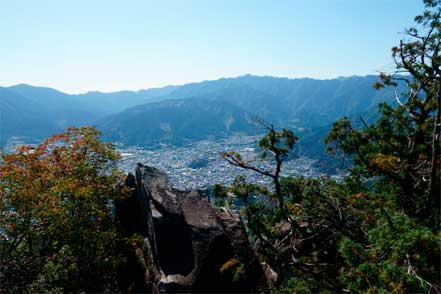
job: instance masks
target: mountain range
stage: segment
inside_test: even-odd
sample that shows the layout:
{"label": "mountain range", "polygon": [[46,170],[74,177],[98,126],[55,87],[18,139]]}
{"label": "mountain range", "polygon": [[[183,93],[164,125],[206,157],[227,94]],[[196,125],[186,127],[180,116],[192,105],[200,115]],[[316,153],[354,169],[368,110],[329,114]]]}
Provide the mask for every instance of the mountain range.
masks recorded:
{"label": "mountain range", "polygon": [[307,78],[295,79],[261,76],[246,75],[234,78],[224,78],[210,81],[136,91],[124,91],[108,93],[96,92],[88,92],[84,94],[67,94],[50,88],[36,87],[23,84],[10,87],[0,87],[0,144],[4,144],[12,136],[23,136],[35,138],[41,138],[63,130],[68,126],[77,125],[93,124],[103,131],[103,137],[108,140],[116,141],[129,145],[140,145],[153,148],[159,144],[179,145],[196,140],[211,138],[220,138],[234,134],[260,134],[262,130],[255,121],[262,119],[272,123],[276,126],[290,128],[302,138],[300,146],[304,153],[310,153],[320,145],[324,135],[335,120],[345,116],[356,118],[363,116],[367,120],[375,115],[378,102],[384,101],[394,103],[394,91],[401,92],[402,85],[397,89],[388,88],[376,91],[371,85],[378,80],[377,76],[356,76],[325,80]]}

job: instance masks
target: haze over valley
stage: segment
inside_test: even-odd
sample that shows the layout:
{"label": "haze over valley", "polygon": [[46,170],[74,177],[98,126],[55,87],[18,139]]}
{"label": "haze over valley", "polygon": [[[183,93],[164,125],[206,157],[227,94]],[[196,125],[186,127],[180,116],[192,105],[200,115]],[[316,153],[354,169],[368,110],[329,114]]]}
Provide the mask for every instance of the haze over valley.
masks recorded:
{"label": "haze over valley", "polygon": [[[312,159],[303,168],[315,170],[314,175],[336,171],[326,163],[323,140],[333,121],[346,116],[352,118],[355,123],[360,123],[360,115],[368,122],[375,118],[377,103],[382,102],[395,103],[395,92],[390,89],[376,91],[372,85],[379,79],[375,76],[357,76],[326,80],[308,79],[293,79],[264,76],[247,75],[234,78],[226,78],[210,81],[136,91],[122,91],[109,93],[93,92],[72,95],[53,89],[20,84],[16,86],[0,88],[0,105],[1,117],[0,142],[9,150],[22,143],[38,143],[41,139],[61,131],[69,126],[96,125],[102,131],[103,139],[116,143],[124,154],[124,147],[134,151],[138,147],[160,153],[168,148],[191,148],[200,141],[208,141],[215,145],[235,136],[258,136],[266,131],[258,121],[266,121],[279,128],[287,128],[292,130],[301,138],[295,150],[296,155]],[[148,155],[139,152],[132,155],[140,162],[149,161]],[[191,177],[182,176],[186,184],[188,189],[198,182],[198,186],[202,185],[200,181],[190,181]],[[226,179],[211,177],[209,185]],[[195,169],[194,173],[203,175],[203,171]],[[320,165],[313,160],[324,160]],[[179,158],[185,162],[192,158]],[[164,164],[156,164],[157,167],[164,168]],[[235,175],[230,175],[229,182],[233,179]],[[176,152],[182,155],[186,152]],[[308,166],[315,162],[315,166]]]}
{"label": "haze over valley", "polygon": [[441,0],[314,0],[276,1],[254,0],[150,0],[104,1],[14,0],[0,4],[0,103],[0,293],[254,293],[258,294],[331,293],[441,293]]}
{"label": "haze over valley", "polygon": [[[375,76],[349,77],[329,80],[295,79],[246,75],[235,78],[224,78],[217,80],[136,91],[124,91],[108,93],[94,92],[74,95],[68,94],[49,88],[38,87],[22,84],[10,87],[0,87],[0,106],[1,116],[0,143],[4,146],[11,137],[20,137],[24,140],[41,138],[63,130],[68,126],[96,124],[102,132],[105,139],[131,146],[141,146],[149,148],[155,148],[161,145],[180,145],[198,140],[224,138],[234,134],[256,135],[262,132],[257,122],[260,118],[279,127],[289,127],[304,140],[317,139],[326,132],[333,121],[344,116],[356,118],[363,116],[366,121],[373,119],[378,102],[386,101],[393,104],[395,95],[392,89],[376,91],[372,85],[379,79]],[[309,153],[308,148],[301,148],[302,152]],[[400,92],[402,88],[394,90]]]}

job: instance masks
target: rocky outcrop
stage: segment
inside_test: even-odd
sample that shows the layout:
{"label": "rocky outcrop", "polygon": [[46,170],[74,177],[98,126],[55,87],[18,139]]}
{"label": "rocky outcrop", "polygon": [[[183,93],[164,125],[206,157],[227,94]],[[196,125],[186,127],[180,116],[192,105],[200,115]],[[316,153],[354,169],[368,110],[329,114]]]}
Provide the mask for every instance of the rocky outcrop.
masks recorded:
{"label": "rocky outcrop", "polygon": [[156,169],[138,164],[135,175],[128,175],[125,184],[133,190],[132,196],[117,205],[117,214],[123,231],[128,237],[137,234],[143,239],[139,242],[133,241],[131,251],[127,253],[130,259],[127,267],[121,270],[120,283],[132,292],[233,292],[254,292],[264,285],[264,273],[248,241],[243,223],[238,213],[230,211],[213,208],[206,198],[201,196],[197,191],[180,191],[171,186],[165,174]]}

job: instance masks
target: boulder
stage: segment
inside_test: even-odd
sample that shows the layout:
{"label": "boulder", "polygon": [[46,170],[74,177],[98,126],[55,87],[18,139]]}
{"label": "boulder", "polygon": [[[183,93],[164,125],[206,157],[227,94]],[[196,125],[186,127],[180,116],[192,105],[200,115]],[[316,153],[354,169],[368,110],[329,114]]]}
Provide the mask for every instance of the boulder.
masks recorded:
{"label": "boulder", "polygon": [[254,292],[265,286],[264,272],[248,240],[243,222],[237,212],[215,208],[198,191],[181,191],[172,187],[164,173],[154,168],[138,164],[135,175],[129,174],[125,184],[133,190],[132,196],[117,205],[117,214],[122,231],[128,236],[135,234],[142,236],[143,244],[133,244],[132,249],[128,254],[130,264],[121,270],[120,283],[130,291],[137,292],[169,293],[176,292]]}

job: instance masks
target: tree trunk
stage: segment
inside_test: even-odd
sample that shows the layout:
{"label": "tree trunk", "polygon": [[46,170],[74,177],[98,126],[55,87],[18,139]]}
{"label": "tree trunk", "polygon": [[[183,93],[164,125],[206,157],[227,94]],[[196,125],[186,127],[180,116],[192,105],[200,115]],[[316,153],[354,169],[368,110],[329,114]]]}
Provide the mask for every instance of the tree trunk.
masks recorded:
{"label": "tree trunk", "polygon": [[437,189],[437,179],[438,163],[438,159],[440,155],[439,144],[441,129],[441,78],[438,78],[438,91],[436,99],[436,113],[433,133],[432,144],[432,155],[431,162],[430,179],[428,193],[424,209],[426,212],[431,208],[434,196]]}

